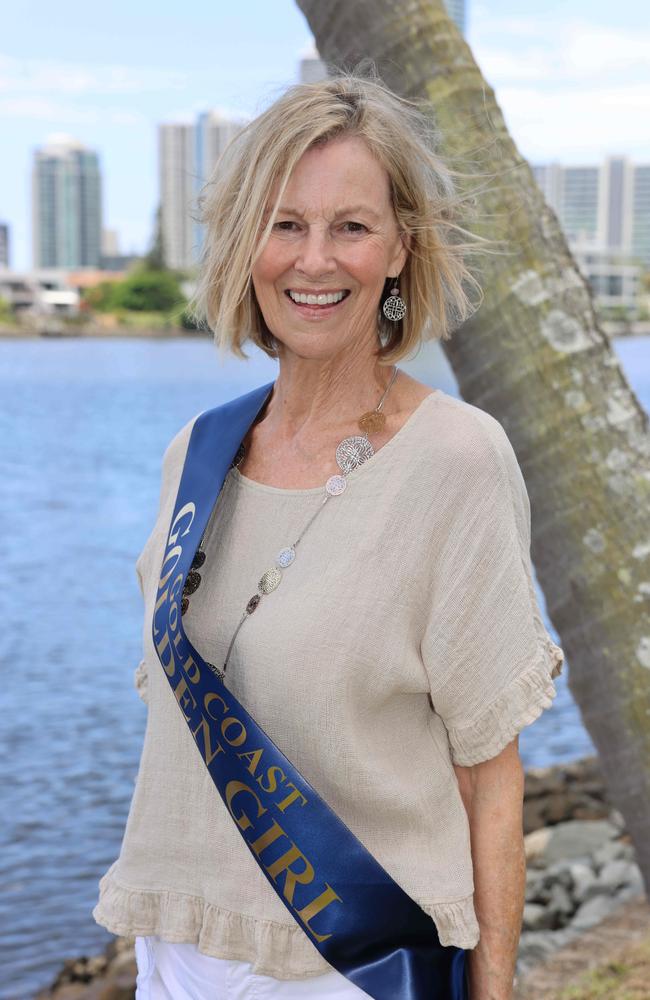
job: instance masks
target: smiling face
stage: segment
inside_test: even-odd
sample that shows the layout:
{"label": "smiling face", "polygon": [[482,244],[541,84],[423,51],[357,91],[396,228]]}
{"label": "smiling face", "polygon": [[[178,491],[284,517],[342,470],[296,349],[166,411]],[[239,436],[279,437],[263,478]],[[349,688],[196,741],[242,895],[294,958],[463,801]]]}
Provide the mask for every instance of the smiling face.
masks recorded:
{"label": "smiling face", "polygon": [[[348,348],[374,350],[377,343],[377,312],[386,279],[400,274],[408,255],[391,205],[389,176],[359,137],[349,136],[331,140],[324,145],[313,147],[302,156],[289,179],[269,240],[252,268],[252,279],[257,301],[269,329],[284,348],[306,358],[328,358]],[[275,204],[276,190],[270,192],[269,209]]]}

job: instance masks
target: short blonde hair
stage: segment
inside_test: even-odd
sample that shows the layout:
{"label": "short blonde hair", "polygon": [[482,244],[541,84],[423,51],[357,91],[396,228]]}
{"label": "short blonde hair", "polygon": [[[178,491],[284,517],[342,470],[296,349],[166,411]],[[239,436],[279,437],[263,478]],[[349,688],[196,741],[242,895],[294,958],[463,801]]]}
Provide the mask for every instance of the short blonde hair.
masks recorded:
{"label": "short blonde hair", "polygon": [[[466,263],[466,254],[483,238],[470,234],[460,223],[463,198],[456,192],[452,171],[436,152],[439,137],[429,113],[387,89],[373,70],[367,77],[357,71],[343,72],[317,83],[292,85],[262,113],[233,137],[216,162],[211,176],[199,195],[197,220],[206,227],[196,289],[189,310],[198,325],[212,329],[217,344],[241,358],[248,358],[241,346],[249,338],[271,357],[278,357],[277,341],[268,328],[258,304],[251,277],[252,266],[268,240],[289,176],[304,153],[311,147],[341,136],[360,136],[389,175],[392,204],[400,232],[409,235],[409,253],[399,279],[400,292],[408,306],[405,318],[397,323],[386,319],[381,308],[395,276],[388,276],[376,314],[380,344],[377,354],[382,363],[391,364],[415,352],[423,339],[449,339],[451,329],[469,317],[479,305],[483,293]],[[268,212],[268,193],[278,184],[276,203]],[[465,285],[478,291],[479,303],[473,307]]]}

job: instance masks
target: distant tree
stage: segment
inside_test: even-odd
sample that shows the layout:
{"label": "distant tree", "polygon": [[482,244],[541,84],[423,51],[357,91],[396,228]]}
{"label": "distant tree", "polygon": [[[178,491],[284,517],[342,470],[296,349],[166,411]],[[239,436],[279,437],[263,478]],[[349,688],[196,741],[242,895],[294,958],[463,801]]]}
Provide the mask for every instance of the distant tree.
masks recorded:
{"label": "distant tree", "polygon": [[165,312],[184,305],[186,301],[177,277],[173,272],[150,270],[142,267],[133,271],[123,281],[115,284],[112,299],[112,308],[134,311],[148,311]]}
{"label": "distant tree", "polygon": [[148,270],[159,271],[163,271],[167,269],[165,258],[163,234],[162,229],[162,212],[160,203],[156,209],[153,235],[150,248],[143,259],[143,264]]}
{"label": "distant tree", "polygon": [[114,293],[117,282],[103,281],[93,286],[85,289],[82,293],[82,306],[98,312],[110,312],[114,307]]}

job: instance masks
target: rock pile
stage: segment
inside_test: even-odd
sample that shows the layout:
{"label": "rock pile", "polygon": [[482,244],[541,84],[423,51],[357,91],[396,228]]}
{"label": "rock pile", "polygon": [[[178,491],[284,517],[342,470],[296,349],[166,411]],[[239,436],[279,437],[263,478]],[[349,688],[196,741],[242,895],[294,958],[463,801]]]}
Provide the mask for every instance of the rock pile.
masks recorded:
{"label": "rock pile", "polygon": [[572,820],[537,830],[525,838],[527,861],[526,899],[517,971],[523,973],[555,949],[564,945],[597,924],[624,902],[643,894],[644,888],[641,872],[635,860],[634,850],[618,814],[611,812],[609,820]]}

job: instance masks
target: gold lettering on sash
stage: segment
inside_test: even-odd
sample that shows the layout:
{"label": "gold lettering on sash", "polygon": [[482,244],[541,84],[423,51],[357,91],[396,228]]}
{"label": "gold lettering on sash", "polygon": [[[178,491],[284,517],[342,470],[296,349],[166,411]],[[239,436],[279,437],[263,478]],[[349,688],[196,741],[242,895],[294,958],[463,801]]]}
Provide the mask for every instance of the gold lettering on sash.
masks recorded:
{"label": "gold lettering on sash", "polygon": [[232,801],[234,797],[242,792],[246,792],[254,798],[258,809],[257,818],[259,818],[267,812],[256,793],[248,786],[242,782],[235,780],[230,780],[226,786],[225,793],[226,801],[229,811],[242,831],[249,829],[253,824],[247,815],[243,812],[236,816],[232,807]]}
{"label": "gold lettering on sash", "polygon": [[186,720],[190,721],[190,716],[184,712],[190,702],[195,710],[198,704],[189,690],[185,677],[182,674],[177,685],[174,689],[174,693]]}
{"label": "gold lettering on sash", "polygon": [[153,615],[153,619],[154,631],[155,635],[158,635],[159,631],[156,621],[157,615],[160,609],[165,603],[167,601],[168,593],[168,589],[163,594],[158,597],[154,610]]}
{"label": "gold lettering on sash", "polygon": [[182,662],[183,669],[187,675],[190,682],[195,684],[200,681],[200,670],[190,653],[185,661]]}
{"label": "gold lettering on sash", "polygon": [[300,910],[295,910],[296,914],[302,921],[317,941],[324,941],[333,935],[330,934],[319,934],[308,924],[317,914],[321,912],[334,901],[342,901],[341,899],[328,883],[325,883],[326,889],[317,897]]}
{"label": "gold lettering on sash", "polygon": [[[173,677],[176,671],[176,662],[171,644],[169,638],[169,632],[166,630],[160,642],[156,644],[157,653],[165,671],[169,677]],[[169,659],[165,663],[163,656],[167,648],[169,651]]]}
{"label": "gold lettering on sash", "polygon": [[268,768],[266,777],[269,784],[267,785],[264,784],[264,776],[262,775],[257,779],[257,783],[265,792],[272,793],[277,790],[278,784],[274,772],[279,772],[281,776],[280,782],[284,782],[286,780],[286,776],[282,768],[276,765],[275,765]]}
{"label": "gold lettering on sash", "polygon": [[293,790],[289,795],[276,805],[278,809],[283,812],[295,801],[299,798],[302,800],[301,805],[305,805],[307,801],[306,797],[298,790],[292,782],[286,782]]}
{"label": "gold lettering on sash", "polygon": [[239,753],[236,755],[240,760],[245,759],[249,761],[247,769],[253,775],[255,775],[256,770],[263,753],[263,749],[259,748],[258,750]]}
{"label": "gold lettering on sash", "polygon": [[[292,905],[296,884],[308,884],[313,881],[315,872],[313,867],[306,857],[293,842],[291,848],[269,866],[265,866],[270,876],[275,880],[283,872],[287,872],[283,889],[283,895]],[[293,872],[291,865],[299,860],[305,864],[302,871]]]}
{"label": "gold lettering on sash", "polygon": [[[181,546],[175,546],[166,553],[164,557],[161,569],[161,575],[158,587],[159,590],[164,587],[174,571],[183,551]],[[170,559],[171,557],[175,557],[173,565],[169,569],[164,577],[162,575],[166,564]]]}
{"label": "gold lettering on sash", "polygon": [[[233,716],[230,716],[222,721],[221,732],[227,743],[232,746],[241,746],[246,740],[246,729],[244,725],[240,720]],[[239,727],[239,735],[232,739],[227,736],[227,730],[231,729],[234,723],[235,727]]]}
{"label": "gold lettering on sash", "polygon": [[283,836],[287,836],[285,832],[275,819],[269,829],[250,844],[251,849],[258,855],[266,848]]}
{"label": "gold lettering on sash", "polygon": [[177,596],[181,586],[183,578],[183,574],[178,574],[174,580],[169,592],[172,600],[170,606],[168,614],[169,624],[172,632],[176,632],[178,627],[179,610],[179,605],[177,600]]}
{"label": "gold lettering on sash", "polygon": [[[175,545],[178,539],[179,535],[182,537],[188,533],[193,522],[196,511],[195,505],[192,501],[188,501],[178,512],[171,526],[167,545]],[[180,522],[185,518],[190,518],[186,526],[182,532],[180,529]]]}
{"label": "gold lettering on sash", "polygon": [[209,717],[215,721],[219,721],[210,711],[210,706],[214,700],[216,700],[222,703],[224,712],[228,711],[228,706],[223,698],[215,692],[208,692],[204,698],[204,708]]}
{"label": "gold lettering on sash", "polygon": [[[196,743],[207,765],[210,765],[215,756],[220,753],[226,753],[224,748],[217,739],[216,749],[212,750],[211,739],[211,733],[209,724],[205,718],[201,715],[201,720],[196,729],[192,731]],[[204,751],[200,748],[197,737],[200,730],[202,732],[204,747]]]}

